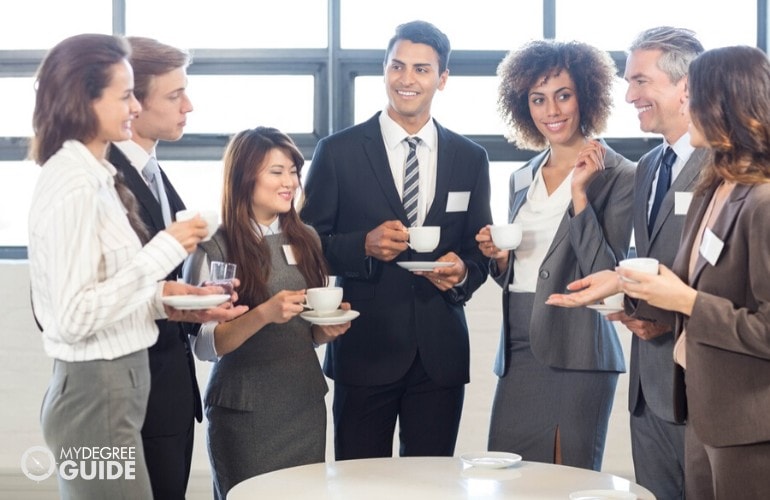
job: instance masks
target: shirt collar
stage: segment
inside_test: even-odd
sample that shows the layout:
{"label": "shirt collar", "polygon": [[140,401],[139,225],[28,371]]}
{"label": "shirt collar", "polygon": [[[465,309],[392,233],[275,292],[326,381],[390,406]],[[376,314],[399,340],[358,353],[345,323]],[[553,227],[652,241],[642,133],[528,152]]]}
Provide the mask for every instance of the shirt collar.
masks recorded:
{"label": "shirt collar", "polygon": [[673,144],[669,144],[664,140],[664,150],[665,146],[669,146],[673,149],[677,156],[677,159],[683,163],[686,163],[691,155],[695,149],[690,143],[690,135],[688,131]]}
{"label": "shirt collar", "polygon": [[156,156],[156,152],[154,148],[149,154],[137,143],[131,140],[125,140],[127,141],[114,142],[113,145],[119,149],[127,158],[129,161],[138,171],[141,174],[144,167],[145,167],[151,156]]}
{"label": "shirt collar", "polygon": [[379,121],[385,145],[387,149],[392,150],[399,146],[406,137],[419,136],[422,145],[426,146],[432,151],[436,149],[437,145],[437,130],[434,122],[432,118],[415,134],[411,135],[406,132],[403,128],[390,117],[386,109],[381,112],[379,117]]}
{"label": "shirt collar", "polygon": [[112,183],[117,171],[111,163],[105,159],[96,158],[86,145],[79,141],[75,140],[68,140],[63,143],[62,148],[72,154],[82,157],[89,170],[91,170],[100,178],[105,181]]}
{"label": "shirt collar", "polygon": [[280,221],[280,217],[276,217],[276,219],[269,225],[263,225],[252,219],[251,223],[254,230],[258,236],[277,234],[282,232]]}

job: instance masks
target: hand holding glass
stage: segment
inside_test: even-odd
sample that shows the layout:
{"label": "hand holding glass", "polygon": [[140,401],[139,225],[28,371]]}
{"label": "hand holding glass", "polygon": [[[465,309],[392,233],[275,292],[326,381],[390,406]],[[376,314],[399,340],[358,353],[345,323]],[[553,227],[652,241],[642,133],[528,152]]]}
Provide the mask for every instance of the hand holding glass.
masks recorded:
{"label": "hand holding glass", "polygon": [[233,281],[236,276],[236,264],[232,263],[217,261],[212,261],[210,267],[210,273],[209,280],[205,283],[208,285],[221,286],[227,294],[232,294],[234,290]]}

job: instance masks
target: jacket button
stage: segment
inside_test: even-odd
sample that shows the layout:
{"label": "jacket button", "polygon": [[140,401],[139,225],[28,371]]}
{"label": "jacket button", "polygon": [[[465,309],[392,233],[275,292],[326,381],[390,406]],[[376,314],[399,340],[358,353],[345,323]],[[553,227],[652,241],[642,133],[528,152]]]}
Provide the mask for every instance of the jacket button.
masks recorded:
{"label": "jacket button", "polygon": [[541,270],[539,274],[539,277],[542,279],[548,279],[550,275],[549,271],[545,270]]}

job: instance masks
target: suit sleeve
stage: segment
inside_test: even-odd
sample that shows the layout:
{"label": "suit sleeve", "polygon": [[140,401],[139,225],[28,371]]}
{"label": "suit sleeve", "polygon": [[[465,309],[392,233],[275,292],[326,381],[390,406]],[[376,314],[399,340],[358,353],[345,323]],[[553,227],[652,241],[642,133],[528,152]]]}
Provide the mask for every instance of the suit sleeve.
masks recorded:
{"label": "suit sleeve", "polygon": [[614,269],[618,261],[627,255],[632,227],[631,215],[634,183],[634,170],[631,163],[624,159],[613,169],[615,175],[610,179],[609,194],[603,206],[595,206],[595,200],[589,200],[588,206],[579,214],[570,218],[569,225],[569,238],[576,255],[581,276],[585,276],[604,269]]}
{"label": "suit sleeve", "polygon": [[321,140],[316,148],[305,185],[305,200],[301,213],[302,220],[313,227],[320,237],[325,256],[333,273],[340,276],[351,278],[368,279],[372,274],[372,267],[377,264],[375,259],[368,259],[365,253],[365,245],[366,231],[343,233],[337,232],[337,221],[339,217],[340,203],[339,166],[327,140]]}
{"label": "suit sleeve", "polygon": [[475,186],[471,193],[468,209],[468,216],[461,242],[461,248],[458,254],[465,264],[468,273],[465,283],[448,291],[449,298],[455,302],[464,302],[470,299],[473,293],[486,281],[488,274],[488,260],[479,249],[475,237],[481,228],[492,222],[490,199],[489,160],[485,150],[479,148],[476,164],[477,177]]}
{"label": "suit sleeve", "polygon": [[[697,342],[733,352],[770,360],[770,278],[770,251],[770,225],[767,221],[770,217],[770,195],[766,195],[759,202],[748,209],[745,236],[747,240],[748,255],[747,276],[724,276],[725,280],[740,280],[746,284],[746,299],[741,302],[749,302],[749,308],[745,304],[738,306],[731,300],[714,294],[698,291],[692,313],[686,326],[688,338]],[[729,241],[725,248],[730,251]]]}

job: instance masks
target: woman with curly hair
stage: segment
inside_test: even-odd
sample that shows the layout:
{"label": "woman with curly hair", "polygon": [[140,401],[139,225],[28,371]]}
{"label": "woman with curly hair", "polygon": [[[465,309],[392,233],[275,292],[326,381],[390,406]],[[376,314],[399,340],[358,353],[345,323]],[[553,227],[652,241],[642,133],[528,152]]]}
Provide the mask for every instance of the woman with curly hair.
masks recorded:
{"label": "woman with curly hair", "polygon": [[631,229],[631,211],[634,165],[594,136],[604,130],[612,104],[611,89],[615,68],[608,54],[581,42],[534,41],[508,54],[499,67],[499,111],[510,128],[509,138],[521,148],[544,149],[510,177],[509,221],[522,225],[522,243],[512,251],[495,247],[488,226],[477,234],[480,249],[490,260],[490,273],[503,289],[503,329],[494,371],[499,377],[492,410],[488,449],[520,453],[525,460],[558,463],[600,470],[609,417],[619,373],[625,370],[623,355],[614,327],[599,312],[589,309],[562,309],[545,305],[546,298],[577,278],[604,269],[612,269],[627,253]]}

